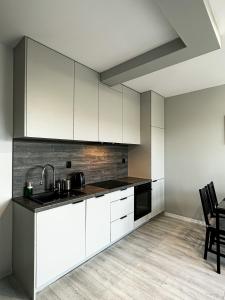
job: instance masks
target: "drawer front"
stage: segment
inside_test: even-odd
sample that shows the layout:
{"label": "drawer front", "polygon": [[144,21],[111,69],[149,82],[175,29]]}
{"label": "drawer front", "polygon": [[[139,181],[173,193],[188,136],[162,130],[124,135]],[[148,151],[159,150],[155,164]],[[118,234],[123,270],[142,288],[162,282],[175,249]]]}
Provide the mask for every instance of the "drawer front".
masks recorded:
{"label": "drawer front", "polygon": [[121,219],[119,219],[111,223],[111,242],[113,242],[119,239],[133,230],[134,226],[134,214],[132,213]]}
{"label": "drawer front", "polygon": [[111,202],[111,222],[116,220],[119,219],[125,215],[127,215],[133,212],[134,212],[134,196],[128,196],[130,197],[125,197],[113,202]]}
{"label": "drawer front", "polygon": [[130,187],[130,188],[123,189],[110,193],[111,201],[112,202],[120,199],[123,198],[131,196],[135,195],[134,194],[134,187]]}
{"label": "drawer front", "polygon": [[120,194],[121,198],[132,196],[134,195],[134,187],[131,187],[120,191]]}

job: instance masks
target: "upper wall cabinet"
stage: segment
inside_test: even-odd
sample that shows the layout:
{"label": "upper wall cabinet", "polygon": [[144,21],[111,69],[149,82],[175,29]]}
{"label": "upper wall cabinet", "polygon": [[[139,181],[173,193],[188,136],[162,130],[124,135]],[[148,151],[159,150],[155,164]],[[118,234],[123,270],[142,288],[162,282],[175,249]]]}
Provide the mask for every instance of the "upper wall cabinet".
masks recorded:
{"label": "upper wall cabinet", "polygon": [[140,94],[124,86],[123,89],[123,143],[132,144],[140,144]]}
{"label": "upper wall cabinet", "polygon": [[103,84],[100,84],[99,87],[99,142],[105,142],[122,143],[122,93]]}
{"label": "upper wall cabinet", "polygon": [[98,141],[98,89],[99,77],[98,73],[78,63],[75,63],[75,91],[74,114],[74,139],[77,140],[94,141]]}
{"label": "upper wall cabinet", "polygon": [[21,42],[15,49],[14,72],[14,129],[15,137],[33,137],[42,138],[65,139],[73,139],[73,113],[74,69],[74,61],[28,38],[24,38]]}
{"label": "upper wall cabinet", "polygon": [[150,125],[155,127],[164,128],[164,98],[160,95],[152,91],[151,92],[151,123]]}

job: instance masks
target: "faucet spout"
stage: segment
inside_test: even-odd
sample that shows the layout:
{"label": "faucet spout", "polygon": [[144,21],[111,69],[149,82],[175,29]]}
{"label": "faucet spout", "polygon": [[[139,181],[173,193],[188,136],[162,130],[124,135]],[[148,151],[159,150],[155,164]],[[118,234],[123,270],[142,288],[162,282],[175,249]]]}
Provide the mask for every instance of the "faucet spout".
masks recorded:
{"label": "faucet spout", "polygon": [[54,166],[50,164],[46,164],[42,169],[42,173],[41,178],[40,185],[44,185],[43,184],[44,175],[48,166],[49,167],[52,169],[53,175],[53,188],[54,192],[56,188],[55,171],[55,167]]}

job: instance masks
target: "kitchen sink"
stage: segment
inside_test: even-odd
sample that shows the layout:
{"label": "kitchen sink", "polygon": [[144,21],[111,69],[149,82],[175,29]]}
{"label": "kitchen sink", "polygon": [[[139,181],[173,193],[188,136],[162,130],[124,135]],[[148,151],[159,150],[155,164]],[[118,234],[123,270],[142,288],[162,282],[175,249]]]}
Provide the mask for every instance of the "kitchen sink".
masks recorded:
{"label": "kitchen sink", "polygon": [[79,191],[75,190],[71,190],[71,191],[63,193],[54,192],[52,191],[40,193],[29,196],[29,199],[34,201],[40,204],[49,204],[55,201],[62,199],[62,200],[68,198],[74,198],[82,196],[86,195],[84,194],[86,193]]}

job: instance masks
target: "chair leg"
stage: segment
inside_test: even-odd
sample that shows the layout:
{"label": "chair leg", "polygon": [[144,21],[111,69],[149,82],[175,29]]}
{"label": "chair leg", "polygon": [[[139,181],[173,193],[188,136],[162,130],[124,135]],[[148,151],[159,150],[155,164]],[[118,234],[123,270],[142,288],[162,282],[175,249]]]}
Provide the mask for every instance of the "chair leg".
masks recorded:
{"label": "chair leg", "polygon": [[215,233],[213,232],[211,232],[209,242],[209,249],[212,250],[212,245],[214,245],[215,241]]}
{"label": "chair leg", "polygon": [[205,243],[204,258],[206,261],[207,259],[208,248],[209,240],[209,231],[207,227],[206,230]]}

